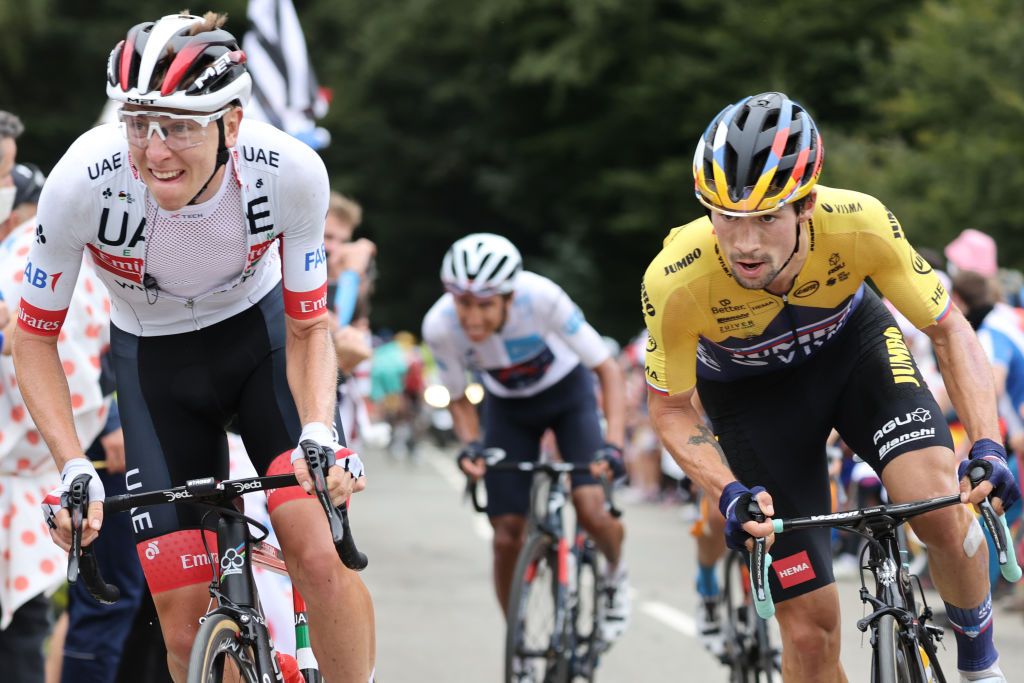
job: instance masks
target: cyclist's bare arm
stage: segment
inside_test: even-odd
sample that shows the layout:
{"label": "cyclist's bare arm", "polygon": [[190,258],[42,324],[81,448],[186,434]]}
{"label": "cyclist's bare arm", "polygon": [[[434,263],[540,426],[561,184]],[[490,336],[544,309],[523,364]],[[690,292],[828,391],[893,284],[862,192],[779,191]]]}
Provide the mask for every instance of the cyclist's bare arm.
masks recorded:
{"label": "cyclist's bare arm", "polygon": [[450,402],[449,409],[453,419],[453,427],[456,435],[461,443],[466,444],[480,439],[481,434],[479,416],[477,409],[465,396],[461,395]]}
{"label": "cyclist's bare arm", "polygon": [[[75,427],[69,389],[57,348],[58,335],[43,336],[30,333],[19,327],[15,332],[12,353],[21,392],[36,427],[45,441],[60,471],[71,458],[85,458]],[[102,502],[92,502],[89,507],[88,520],[83,536],[83,545],[88,545],[95,538],[102,523]],[[56,542],[66,549],[71,545],[70,515],[62,509],[55,520],[58,526]]]}
{"label": "cyclist's bare arm", "polygon": [[621,448],[624,444],[625,434],[625,379],[622,371],[614,357],[609,357],[592,369],[598,376],[601,387],[603,408],[607,424],[605,437],[608,442]]}
{"label": "cyclist's bare arm", "polygon": [[943,320],[922,330],[931,338],[941,373],[954,407],[971,440],[989,438],[998,441],[1000,437],[997,420],[996,394],[991,367],[982,347],[969,323],[958,309],[953,308]]}
{"label": "cyclist's bare arm", "polygon": [[711,501],[717,502],[725,486],[736,480],[725,461],[724,454],[713,433],[705,424],[692,402],[695,391],[691,390],[670,396],[652,391],[648,391],[648,406],[652,424],[660,440],[679,465],[704,491]]}
{"label": "cyclist's bare arm", "polygon": [[[329,317],[325,314],[307,319],[297,319],[286,315],[286,370],[288,381],[299,415],[301,423],[305,425],[316,422],[329,426],[334,423],[335,391],[337,374],[335,350],[331,339]],[[365,477],[355,480],[348,476],[341,476],[340,470],[332,469],[328,479],[332,500],[338,501],[346,499],[353,492],[365,489]],[[296,478],[307,492],[312,490],[313,483],[304,461],[300,459],[294,462]]]}
{"label": "cyclist's bare arm", "polygon": [[[922,330],[930,337],[946,388],[954,407],[972,442],[985,437],[1001,443],[997,419],[996,393],[992,370],[982,347],[969,323],[957,308],[953,307],[949,314],[939,322]],[[979,503],[991,493],[991,484],[984,482],[972,491],[967,483],[962,485],[962,491],[970,491],[968,500],[972,503]]]}
{"label": "cyclist's bare arm", "polygon": [[[481,438],[479,415],[476,407],[463,394],[451,401],[448,407],[452,416],[454,431],[461,444],[468,444]],[[475,480],[483,476],[486,470],[486,465],[479,461],[475,462],[460,458],[460,467]]]}

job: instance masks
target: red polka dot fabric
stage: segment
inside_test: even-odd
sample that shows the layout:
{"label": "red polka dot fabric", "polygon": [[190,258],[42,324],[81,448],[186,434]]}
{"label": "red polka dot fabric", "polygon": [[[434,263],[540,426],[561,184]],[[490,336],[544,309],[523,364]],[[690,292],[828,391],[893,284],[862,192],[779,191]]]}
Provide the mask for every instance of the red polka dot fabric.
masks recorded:
{"label": "red polka dot fabric", "polygon": [[[34,596],[55,589],[65,580],[67,556],[51,540],[39,506],[43,497],[59,484],[58,473],[45,442],[36,428],[23,400],[10,356],[0,356],[0,518],[0,630],[8,626],[14,611]],[[106,416],[106,403],[98,385],[100,355],[109,342],[109,298],[87,259],[83,265],[69,313],[58,340],[58,350],[64,372],[68,379],[76,427],[84,449],[99,434]],[[35,225],[30,222],[16,228],[0,246],[0,291],[8,303],[19,300],[26,258],[35,237]]]}

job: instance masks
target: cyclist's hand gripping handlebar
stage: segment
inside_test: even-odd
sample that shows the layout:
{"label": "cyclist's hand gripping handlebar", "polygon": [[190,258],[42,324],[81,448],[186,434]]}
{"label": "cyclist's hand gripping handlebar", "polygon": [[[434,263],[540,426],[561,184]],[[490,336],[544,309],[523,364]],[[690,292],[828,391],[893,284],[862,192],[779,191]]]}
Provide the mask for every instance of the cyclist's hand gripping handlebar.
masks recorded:
{"label": "cyclist's hand gripping handlebar", "polygon": [[[1007,581],[1015,582],[1021,579],[1022,571],[1017,561],[1012,535],[1005,520],[1005,515],[998,515],[988,499],[981,501],[979,506],[981,517],[994,543],[1002,575]],[[969,462],[969,469],[967,473],[974,488],[987,479],[992,475],[993,466],[987,459],[976,459]]]}
{"label": "cyclist's hand gripping handlebar", "polygon": [[109,604],[116,602],[121,595],[117,586],[106,583],[101,574],[92,546],[81,547],[83,521],[87,518],[88,500],[88,487],[91,476],[87,474],[80,474],[73,479],[68,491],[63,497],[62,504],[70,512],[72,531],[71,548],[69,552],[67,578],[70,584],[76,583],[80,575],[89,593],[99,602]]}
{"label": "cyclist's hand gripping handlebar", "polygon": [[332,504],[328,490],[327,479],[329,468],[335,464],[334,450],[322,447],[311,439],[300,442],[314,485],[314,491],[327,516],[334,544],[340,558],[345,566],[356,571],[362,571],[368,564],[367,556],[357,549],[349,524],[347,502],[336,507]]}
{"label": "cyclist's hand gripping handlebar", "polygon": [[[459,454],[457,461],[468,459],[475,462],[481,460],[488,466],[494,465],[506,457],[506,452],[501,448],[478,449],[466,448]],[[468,474],[463,471],[466,477],[465,496],[470,499],[475,511],[483,513],[487,512],[487,506],[479,502],[478,494],[480,479],[474,479]]]}

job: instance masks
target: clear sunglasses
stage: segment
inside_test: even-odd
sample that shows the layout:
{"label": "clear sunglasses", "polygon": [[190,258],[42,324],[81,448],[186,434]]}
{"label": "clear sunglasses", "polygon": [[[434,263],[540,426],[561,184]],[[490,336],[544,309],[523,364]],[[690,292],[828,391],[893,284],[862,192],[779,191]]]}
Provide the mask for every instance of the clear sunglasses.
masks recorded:
{"label": "clear sunglasses", "polygon": [[223,117],[231,108],[227,108],[207,115],[173,114],[165,112],[119,110],[118,117],[122,130],[131,145],[144,149],[149,145],[150,139],[155,132],[168,148],[174,151],[180,151],[201,145],[205,141],[210,123]]}

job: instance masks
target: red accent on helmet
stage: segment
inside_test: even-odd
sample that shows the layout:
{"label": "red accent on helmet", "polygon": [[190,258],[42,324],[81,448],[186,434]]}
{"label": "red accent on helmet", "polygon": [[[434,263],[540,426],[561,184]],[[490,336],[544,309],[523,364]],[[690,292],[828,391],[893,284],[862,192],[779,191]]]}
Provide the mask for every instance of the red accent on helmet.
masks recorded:
{"label": "red accent on helmet", "polygon": [[774,156],[779,159],[783,156],[790,132],[790,128],[786,127],[778,130],[772,144],[771,151]]}
{"label": "red accent on helmet", "polygon": [[243,50],[235,50],[228,53],[230,60],[237,64],[243,64],[247,62],[247,58]]}
{"label": "red accent on helmet", "polygon": [[120,56],[119,75],[120,88],[124,91],[129,90],[129,76],[132,58],[135,51],[135,41],[136,33],[132,32],[128,37],[127,41],[122,41],[124,45]]}
{"label": "red accent on helmet", "polygon": [[804,170],[811,151],[809,147],[802,150],[798,155],[797,159],[794,164],[793,172],[791,176],[799,185],[804,175]]}
{"label": "red accent on helmet", "polygon": [[161,89],[161,95],[166,96],[174,92],[183,78],[195,64],[196,60],[210,44],[206,43],[193,43],[180,50],[175,56],[165,75]]}

